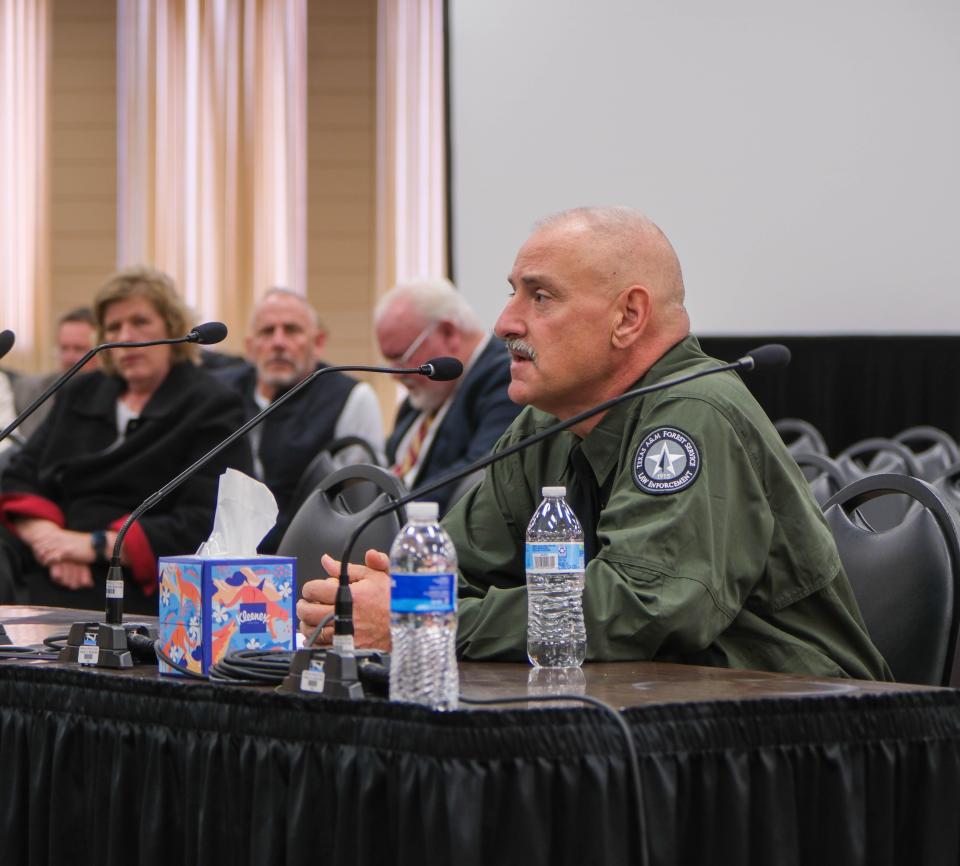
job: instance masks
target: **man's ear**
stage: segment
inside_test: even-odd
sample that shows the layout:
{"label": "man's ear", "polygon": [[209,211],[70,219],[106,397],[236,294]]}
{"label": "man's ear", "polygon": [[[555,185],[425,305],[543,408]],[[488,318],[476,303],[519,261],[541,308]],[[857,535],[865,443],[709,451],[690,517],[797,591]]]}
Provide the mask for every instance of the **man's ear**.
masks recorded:
{"label": "man's ear", "polygon": [[646,328],[649,321],[652,302],[650,290],[641,285],[633,285],[622,291],[615,301],[615,314],[611,340],[615,348],[623,349],[628,347],[641,337]]}
{"label": "man's ear", "polygon": [[461,333],[458,327],[451,322],[446,320],[441,320],[437,326],[437,333],[441,338],[446,351],[455,356],[459,352],[461,343]]}
{"label": "man's ear", "polygon": [[319,360],[327,341],[327,332],[321,329],[318,329],[313,340],[313,347],[315,360]]}

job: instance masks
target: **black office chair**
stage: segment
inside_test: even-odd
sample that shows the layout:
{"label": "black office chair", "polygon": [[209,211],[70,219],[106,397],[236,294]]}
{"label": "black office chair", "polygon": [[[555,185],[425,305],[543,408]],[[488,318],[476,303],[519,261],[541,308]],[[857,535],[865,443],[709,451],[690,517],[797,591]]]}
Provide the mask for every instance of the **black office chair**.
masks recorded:
{"label": "black office chair", "polygon": [[[905,474],[916,478],[920,477],[920,466],[914,454],[904,445],[889,439],[876,437],[863,440],[850,446],[839,454],[835,460],[849,483],[861,477],[886,473]],[[913,502],[908,496],[890,496],[870,502],[860,509],[861,514],[870,526],[877,530],[887,529],[901,522]]]}
{"label": "black office chair", "polygon": [[960,513],[960,461],[958,461],[944,471],[941,475],[930,482],[937,491],[947,503],[951,505]]}
{"label": "black office chair", "polygon": [[822,434],[814,425],[801,419],[793,418],[781,418],[773,424],[792,455],[811,453],[827,455],[829,452]]}
{"label": "black office chair", "polygon": [[856,479],[847,476],[838,464],[830,458],[822,454],[816,453],[796,453],[794,458],[808,480],[809,486],[818,504],[822,507],[824,503],[840,490]]}
{"label": "black office chair", "polygon": [[872,437],[853,444],[839,453],[835,459],[842,465],[848,461],[855,463],[862,473],[889,473],[904,474],[919,478],[920,466],[914,453],[906,446],[893,440],[880,437]]}
{"label": "black office chair", "polygon": [[918,477],[931,482],[942,475],[947,469],[960,460],[960,449],[954,439],[944,431],[932,426],[917,426],[905,430],[893,437],[893,440],[908,447],[916,457],[920,470]]}
{"label": "black office chair", "polygon": [[379,457],[371,444],[367,440],[359,436],[352,435],[339,438],[330,443],[326,450],[336,459],[343,457],[343,453],[348,449],[353,448],[363,453],[365,461],[372,465],[378,466],[382,465],[380,461]]}
{"label": "black office chair", "polygon": [[366,455],[369,465],[379,466],[377,454],[368,441],[358,436],[346,436],[333,441],[323,450],[318,453],[305,468],[288,506],[290,511],[296,511],[318,486],[342,465],[342,454],[351,447]]}
{"label": "black office chair", "polygon": [[[402,481],[381,467],[364,464],[352,464],[334,471],[306,498],[289,525],[276,552],[280,555],[297,557],[298,595],[305,581],[324,575],[320,562],[322,555],[327,552],[339,560],[345,543],[355,528],[380,508],[406,494]],[[366,550],[372,548],[388,551],[397,533],[406,520],[405,511],[402,507],[375,521],[362,532],[350,555],[350,562],[362,563]]]}
{"label": "black office chair", "polygon": [[[960,668],[957,657],[957,637],[960,596],[960,529],[956,516],[930,484],[898,473],[867,476],[845,487],[824,505],[824,516],[833,533],[841,557],[870,636],[900,682],[950,686],[960,686]],[[917,504],[897,526],[878,532],[859,523],[854,513],[866,503],[891,495],[905,496]]]}

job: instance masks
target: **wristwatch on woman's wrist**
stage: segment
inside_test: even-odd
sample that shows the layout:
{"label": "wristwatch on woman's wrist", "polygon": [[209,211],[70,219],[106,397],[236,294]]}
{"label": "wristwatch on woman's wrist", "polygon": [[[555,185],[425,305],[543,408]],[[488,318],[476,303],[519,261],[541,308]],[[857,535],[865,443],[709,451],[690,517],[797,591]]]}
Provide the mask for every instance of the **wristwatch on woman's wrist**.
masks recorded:
{"label": "wristwatch on woman's wrist", "polygon": [[102,530],[91,532],[91,542],[94,554],[94,563],[100,564],[108,562],[107,551],[107,543],[106,532]]}

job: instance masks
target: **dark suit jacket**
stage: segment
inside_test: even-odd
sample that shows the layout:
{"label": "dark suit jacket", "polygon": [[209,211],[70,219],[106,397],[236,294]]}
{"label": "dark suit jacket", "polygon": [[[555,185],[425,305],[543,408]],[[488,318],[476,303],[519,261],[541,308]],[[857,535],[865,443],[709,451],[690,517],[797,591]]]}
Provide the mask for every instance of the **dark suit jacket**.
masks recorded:
{"label": "dark suit jacket", "polygon": [[[96,372],[75,378],[59,393],[49,416],[3,473],[0,512],[52,518],[71,530],[89,531],[114,527],[144,500],[243,424],[243,408],[239,396],[190,363],[176,364],[127,431],[127,436],[117,447],[116,402],[126,386],[121,378]],[[241,439],[205,465],[197,473],[145,514],[134,525],[145,538],[154,556],[193,553],[212,529],[219,475],[229,466],[249,473],[251,464],[248,444]],[[147,573],[133,565],[134,576],[148,587],[155,586],[157,572]]]}
{"label": "dark suit jacket", "polygon": [[[521,407],[510,400],[506,392],[510,382],[510,357],[501,340],[493,337],[455,391],[449,408],[442,420],[415,480],[415,485],[422,484],[488,454],[496,441],[520,411]],[[394,429],[386,444],[388,463],[395,463],[397,448],[404,435],[419,414],[406,399],[399,409]],[[442,513],[446,511],[448,500],[456,485],[450,484],[425,497],[438,502]]]}

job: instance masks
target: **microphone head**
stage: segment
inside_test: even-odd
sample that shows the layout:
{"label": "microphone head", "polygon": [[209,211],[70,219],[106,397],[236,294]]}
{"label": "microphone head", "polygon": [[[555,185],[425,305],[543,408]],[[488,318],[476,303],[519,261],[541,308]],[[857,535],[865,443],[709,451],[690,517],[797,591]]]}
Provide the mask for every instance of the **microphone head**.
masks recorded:
{"label": "microphone head", "polygon": [[439,357],[432,359],[419,367],[419,372],[434,381],[448,381],[456,379],[463,373],[463,364],[457,359],[453,357]]}
{"label": "microphone head", "polygon": [[195,327],[191,332],[189,336],[189,341],[203,345],[209,345],[222,342],[226,338],[228,331],[227,326],[223,323],[214,321],[201,324]]}
{"label": "microphone head", "polygon": [[786,366],[790,362],[791,352],[787,347],[781,344],[765,344],[747,353],[740,361],[744,363],[745,367],[750,370],[765,369],[774,369]]}
{"label": "microphone head", "polygon": [[0,358],[6,355],[12,348],[15,342],[15,335],[13,331],[7,329],[0,332]]}

